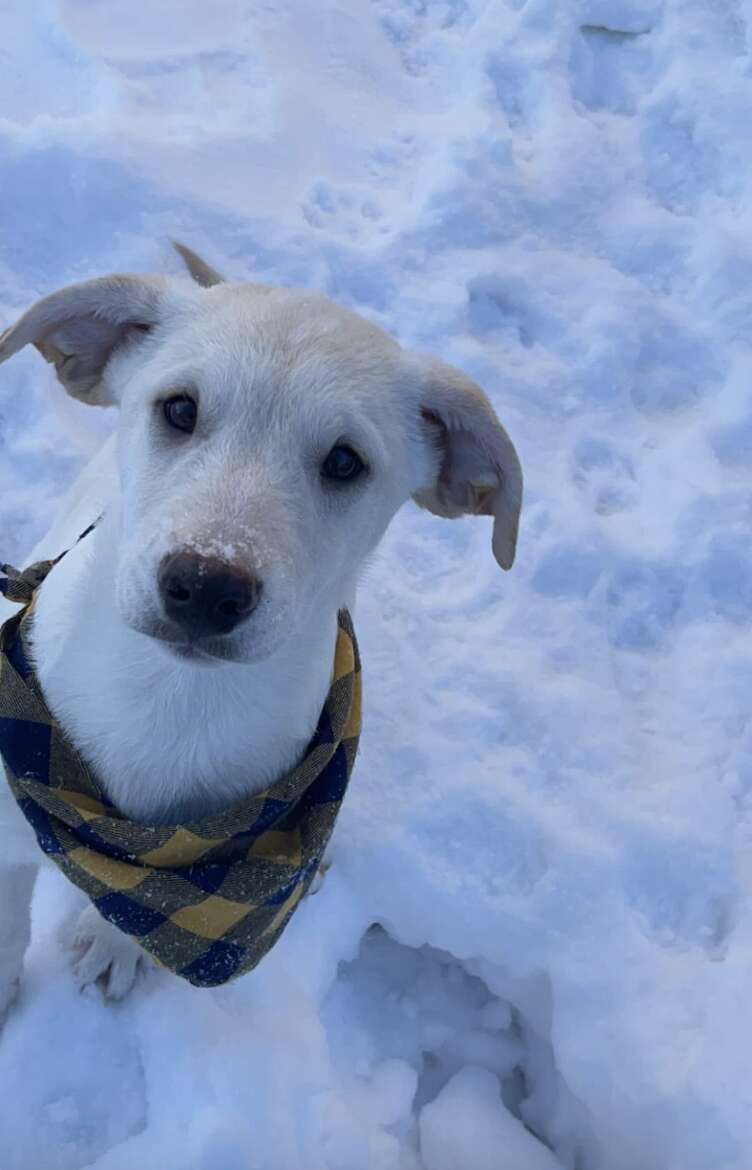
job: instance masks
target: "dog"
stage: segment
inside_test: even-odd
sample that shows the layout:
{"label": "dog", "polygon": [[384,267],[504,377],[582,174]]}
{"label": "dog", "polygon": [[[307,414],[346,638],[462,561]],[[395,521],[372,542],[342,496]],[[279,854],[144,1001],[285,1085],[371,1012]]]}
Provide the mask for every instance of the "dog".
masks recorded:
{"label": "dog", "polygon": [[[191,277],[113,275],[69,286],[39,301],[0,337],[0,364],[31,343],[53,367],[66,393],[86,403],[119,407],[119,425],[74,486],[32,560],[67,552],[40,587],[35,603],[32,653],[48,708],[122,814],[160,826],[212,814],[272,783],[300,760],[314,730],[330,685],[338,611],[353,608],[359,575],[398,509],[410,499],[443,518],[480,514],[493,516],[492,552],[504,570],[514,561],[522,494],[522,471],[512,442],[482,390],[464,374],[438,360],[405,350],[380,328],[315,291],[228,282],[191,251],[177,244]],[[0,1015],[8,1008],[17,987],[30,934],[30,904],[35,874],[44,855],[4,781],[0,791]],[[77,925],[75,975],[81,985],[99,981],[106,995],[120,999],[133,983],[143,951],[89,905]],[[83,541],[76,538],[96,520],[96,527]],[[15,611],[3,601],[0,619]]]}

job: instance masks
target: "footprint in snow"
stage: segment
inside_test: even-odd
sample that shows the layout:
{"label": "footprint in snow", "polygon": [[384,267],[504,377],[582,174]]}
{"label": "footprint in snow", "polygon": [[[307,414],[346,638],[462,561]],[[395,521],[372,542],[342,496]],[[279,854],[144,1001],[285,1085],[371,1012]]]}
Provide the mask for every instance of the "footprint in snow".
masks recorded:
{"label": "footprint in snow", "polygon": [[584,24],[574,34],[570,58],[571,89],[573,98],[588,109],[622,115],[634,115],[641,99],[650,91],[655,79],[654,55],[650,46],[649,31],[628,31],[602,24]]}
{"label": "footprint in snow", "polygon": [[577,488],[590,499],[593,509],[598,515],[607,516],[623,511],[633,505],[637,496],[634,466],[629,456],[618,450],[609,441],[587,436],[577,443],[573,456],[572,479]]}
{"label": "footprint in snow", "polygon": [[611,573],[606,591],[607,620],[607,639],[614,648],[645,654],[660,650],[677,619],[684,591],[683,577],[680,568],[655,565],[634,559],[624,561]]}
{"label": "footprint in snow", "polygon": [[356,241],[388,230],[384,222],[384,210],[373,196],[362,191],[337,189],[325,181],[319,181],[313,185],[301,206],[303,216],[312,227]]}

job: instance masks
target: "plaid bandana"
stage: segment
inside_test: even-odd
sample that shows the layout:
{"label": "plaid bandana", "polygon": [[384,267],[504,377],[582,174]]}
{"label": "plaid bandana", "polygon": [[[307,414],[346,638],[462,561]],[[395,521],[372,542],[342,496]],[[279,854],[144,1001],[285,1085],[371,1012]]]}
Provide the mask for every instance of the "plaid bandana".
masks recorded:
{"label": "plaid bandana", "polygon": [[171,826],[141,824],[123,817],[111,803],[48,709],[29,657],[28,635],[35,591],[60,557],[19,572],[3,564],[0,593],[25,607],[0,627],[0,751],[13,795],[36,834],[40,846],[108,921],[132,937],[161,965],[199,987],[218,986],[252,969],[276,943],[317,871],[345,794],[358,746],[361,705],[360,660],[351,620],[347,611],[340,611],[332,681],[316,730],[301,762],[267,789],[203,820]]}

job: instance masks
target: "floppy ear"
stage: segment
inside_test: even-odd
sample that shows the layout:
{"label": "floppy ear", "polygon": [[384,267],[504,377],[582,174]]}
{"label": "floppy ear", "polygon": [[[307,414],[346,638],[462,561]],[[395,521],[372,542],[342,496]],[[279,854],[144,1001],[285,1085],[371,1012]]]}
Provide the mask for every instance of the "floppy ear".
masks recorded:
{"label": "floppy ear", "polygon": [[210,287],[225,282],[220,273],[189,248],[181,243],[173,240],[172,245],[181,257],[192,279],[202,287]]}
{"label": "floppy ear", "polygon": [[92,280],[65,288],[37,302],[16,323],[0,335],[0,364],[28,344],[34,344],[46,360],[55,366],[57,377],[69,394],[86,402],[101,405],[112,404],[102,376],[115,350],[152,328],[161,319],[166,299],[166,278],[129,275],[116,275]]}
{"label": "floppy ear", "polygon": [[431,359],[426,365],[420,400],[422,424],[440,455],[438,474],[434,482],[414,494],[416,502],[437,515],[452,518],[467,514],[494,516],[492,548],[495,557],[501,568],[510,569],[514,561],[522,496],[522,469],[514,446],[485,394],[472,380],[454,368]]}

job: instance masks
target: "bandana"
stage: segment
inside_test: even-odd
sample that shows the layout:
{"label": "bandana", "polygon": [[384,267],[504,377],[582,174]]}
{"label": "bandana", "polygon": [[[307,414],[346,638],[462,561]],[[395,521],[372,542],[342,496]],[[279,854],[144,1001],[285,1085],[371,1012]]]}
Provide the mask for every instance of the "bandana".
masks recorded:
{"label": "bandana", "polygon": [[332,832],[348,783],[358,746],[361,706],[360,658],[349,613],[340,611],[332,681],[317,727],[300,764],[265,790],[205,819],[172,826],[143,824],[126,818],[108,800],[97,780],[63,733],[46,704],[30,658],[28,637],[36,590],[60,557],[19,572],[3,564],[0,593],[24,606],[0,628],[0,750],[11,791],[45,852],[74,884],[84,891],[102,916],[133,939],[161,965],[198,987],[218,986],[253,969],[276,943],[315,875]]}

